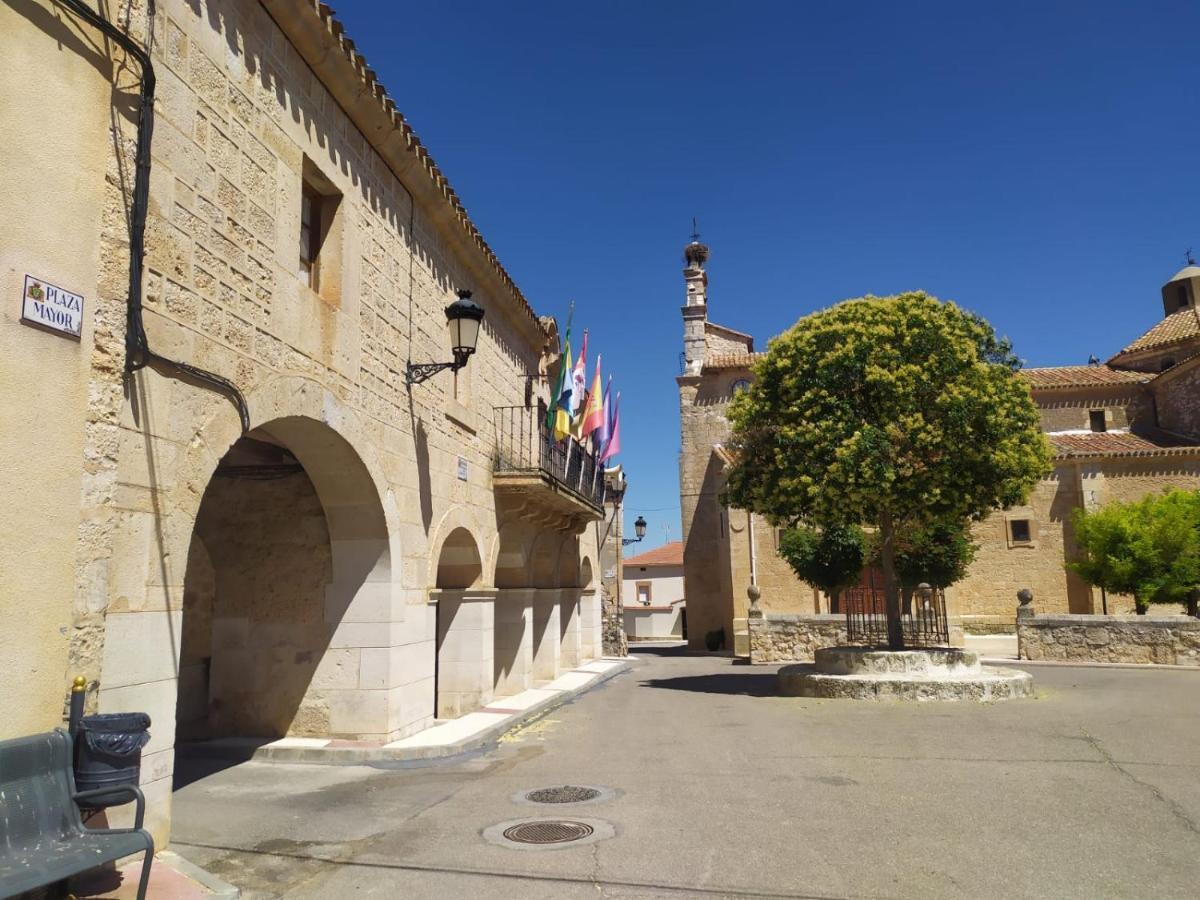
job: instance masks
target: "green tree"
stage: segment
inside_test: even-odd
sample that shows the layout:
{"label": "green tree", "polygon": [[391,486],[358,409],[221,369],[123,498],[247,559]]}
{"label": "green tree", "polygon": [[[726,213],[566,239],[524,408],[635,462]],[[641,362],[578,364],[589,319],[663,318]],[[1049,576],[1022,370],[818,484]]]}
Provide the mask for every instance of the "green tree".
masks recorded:
{"label": "green tree", "polygon": [[855,582],[863,570],[867,553],[867,543],[863,530],[856,525],[834,525],[818,529],[803,527],[788,528],[782,535],[778,552],[790,565],[798,577],[825,592],[830,598],[832,611],[838,612],[840,592]]}
{"label": "green tree", "polygon": [[975,556],[977,546],[971,539],[969,521],[934,520],[916,524],[897,536],[895,557],[897,574],[904,591],[912,591],[919,583],[926,582],[935,587],[945,588],[962,579]]}
{"label": "green tree", "polygon": [[753,386],[736,397],[729,410],[736,461],[729,474],[726,498],[735,505],[762,514],[776,524],[871,524],[877,528],[887,601],[889,647],[903,647],[895,537],[909,526],[930,521],[977,519],[995,508],[1022,503],[1032,486],[1049,470],[1049,452],[1028,387],[1015,373],[1021,364],[983,318],[920,292],[850,300],[806,317],[771,342],[767,352],[756,364]]}
{"label": "green tree", "polygon": [[1067,563],[1067,567],[1091,584],[1112,592],[1133,595],[1138,614],[1145,614],[1149,603],[1186,603],[1190,612],[1195,615],[1195,592],[1200,583],[1200,492],[1172,490],[1163,494],[1151,495],[1129,503],[1112,503],[1091,512],[1077,510],[1074,517],[1075,537],[1084,558]]}

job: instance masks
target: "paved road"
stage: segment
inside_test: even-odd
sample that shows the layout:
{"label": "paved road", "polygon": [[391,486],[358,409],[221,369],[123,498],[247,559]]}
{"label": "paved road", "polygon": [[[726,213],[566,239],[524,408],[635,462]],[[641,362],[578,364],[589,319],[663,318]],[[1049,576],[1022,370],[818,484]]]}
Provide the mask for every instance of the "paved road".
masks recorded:
{"label": "paved road", "polygon": [[[1196,897],[1200,894],[1200,672],[1034,667],[1038,699],[989,706],[880,704],[772,698],[773,669],[736,666],[726,659],[684,656],[677,650],[639,648],[637,667],[533,725],[485,755],[435,766],[393,769],[247,764],[217,772],[191,769],[192,782],[175,793],[175,850],[243,888],[244,896],[448,898],[823,897],[1005,898]],[[550,851],[517,851],[485,842],[481,831],[504,820],[557,815],[611,822],[616,836],[588,845]],[[619,796],[597,805],[564,808],[518,805],[512,794],[561,783],[615,787]]]}

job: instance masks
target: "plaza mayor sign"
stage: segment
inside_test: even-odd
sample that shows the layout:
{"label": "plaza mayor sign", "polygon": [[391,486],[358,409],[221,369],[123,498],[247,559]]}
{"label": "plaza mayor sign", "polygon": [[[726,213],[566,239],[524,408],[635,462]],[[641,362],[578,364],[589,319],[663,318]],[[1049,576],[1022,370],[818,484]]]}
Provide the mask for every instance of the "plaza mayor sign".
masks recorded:
{"label": "plaza mayor sign", "polygon": [[24,281],[22,320],[78,339],[81,335],[83,316],[83,297],[60,288],[26,273]]}

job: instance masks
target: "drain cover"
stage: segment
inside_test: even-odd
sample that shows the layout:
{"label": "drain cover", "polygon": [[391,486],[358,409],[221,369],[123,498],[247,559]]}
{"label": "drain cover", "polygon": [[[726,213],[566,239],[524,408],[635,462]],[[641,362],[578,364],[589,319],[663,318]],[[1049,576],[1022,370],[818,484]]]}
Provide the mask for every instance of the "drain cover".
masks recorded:
{"label": "drain cover", "polygon": [[592,826],[582,822],[568,821],[531,821],[517,824],[504,830],[503,837],[510,841],[527,844],[555,844],[576,841],[591,836],[595,830]]}
{"label": "drain cover", "polygon": [[525,795],[526,799],[532,802],[549,804],[560,803],[576,803],[595,799],[601,795],[601,791],[595,788],[569,785],[564,786],[543,788],[530,791]]}

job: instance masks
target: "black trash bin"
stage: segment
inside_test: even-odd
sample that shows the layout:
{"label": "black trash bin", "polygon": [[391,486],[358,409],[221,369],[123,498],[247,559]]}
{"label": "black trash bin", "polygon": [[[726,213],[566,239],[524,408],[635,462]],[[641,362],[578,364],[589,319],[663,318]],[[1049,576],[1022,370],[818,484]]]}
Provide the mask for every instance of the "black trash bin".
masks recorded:
{"label": "black trash bin", "polygon": [[[150,717],[144,712],[90,715],[82,717],[75,739],[75,773],[76,789],[80,792],[124,785],[137,785],[139,780],[141,751],[149,740]],[[103,808],[129,802],[129,795],[119,793],[112,797],[102,796],[87,800],[88,808]]]}

